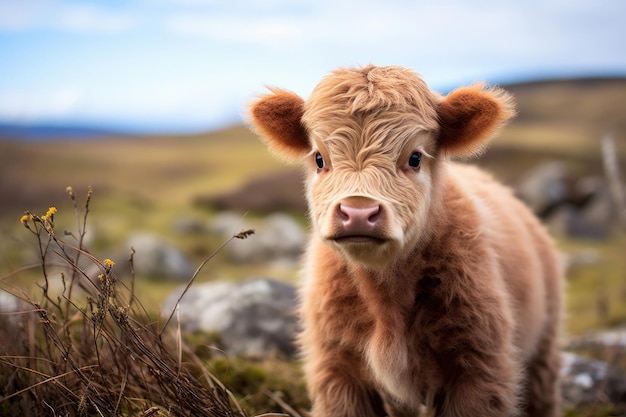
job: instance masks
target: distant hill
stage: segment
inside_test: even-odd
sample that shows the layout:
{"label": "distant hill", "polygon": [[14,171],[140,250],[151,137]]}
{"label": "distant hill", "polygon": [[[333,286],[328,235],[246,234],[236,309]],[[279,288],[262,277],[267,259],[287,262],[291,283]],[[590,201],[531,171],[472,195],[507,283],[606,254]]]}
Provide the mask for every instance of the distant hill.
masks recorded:
{"label": "distant hill", "polygon": [[608,129],[622,130],[626,129],[626,77],[599,78],[552,79],[502,85],[512,93],[515,97],[519,111],[517,121],[522,122],[561,123],[587,126],[591,125]]}
{"label": "distant hill", "polygon": [[38,124],[0,123],[0,138],[5,139],[47,140],[61,140],[92,139],[106,137],[126,135],[122,131],[109,128],[103,128],[91,126],[72,125]]}

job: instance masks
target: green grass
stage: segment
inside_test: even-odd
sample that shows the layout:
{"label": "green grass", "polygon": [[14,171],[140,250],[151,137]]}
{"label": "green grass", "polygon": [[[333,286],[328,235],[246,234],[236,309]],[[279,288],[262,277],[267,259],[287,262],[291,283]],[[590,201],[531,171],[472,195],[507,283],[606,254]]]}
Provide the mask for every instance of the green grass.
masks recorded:
{"label": "green grass", "polygon": [[610,240],[601,242],[595,242],[571,240],[563,243],[563,248],[568,252],[573,254],[591,251],[598,255],[598,263],[578,266],[569,272],[566,288],[566,333],[573,336],[580,335],[602,328],[624,325],[626,321],[626,261],[624,249],[626,245],[626,237],[623,233],[619,233]]}

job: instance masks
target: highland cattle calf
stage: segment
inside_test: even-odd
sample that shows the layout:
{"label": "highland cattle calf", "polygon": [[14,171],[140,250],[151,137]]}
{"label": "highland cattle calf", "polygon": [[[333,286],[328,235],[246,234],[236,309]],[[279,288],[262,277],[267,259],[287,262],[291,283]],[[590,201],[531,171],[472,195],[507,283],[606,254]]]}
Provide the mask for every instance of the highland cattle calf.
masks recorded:
{"label": "highland cattle calf", "polygon": [[559,338],[562,270],[552,242],[538,221],[510,190],[479,169],[451,161],[480,154],[493,136],[515,113],[512,99],[504,90],[477,85],[460,88],[445,96],[432,92],[416,73],[400,67],[368,67],[339,69],[320,81],[307,100],[285,90],[273,89],[251,105],[251,123],[275,154],[302,163],[306,173],[306,192],[313,232],[305,259],[301,315],[303,329],[299,339],[314,417],[418,416],[426,410],[429,415],[485,417],[506,416],[553,417],[559,415]]}

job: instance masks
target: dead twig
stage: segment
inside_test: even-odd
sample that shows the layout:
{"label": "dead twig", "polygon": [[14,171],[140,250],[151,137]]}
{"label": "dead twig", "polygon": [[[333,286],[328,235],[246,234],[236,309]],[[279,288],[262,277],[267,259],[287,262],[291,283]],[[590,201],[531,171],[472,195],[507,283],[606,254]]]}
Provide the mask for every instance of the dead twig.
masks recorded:
{"label": "dead twig", "polygon": [[603,162],[605,173],[613,200],[618,213],[618,219],[622,228],[626,229],[626,198],[616,151],[614,139],[611,135],[605,135],[602,139],[602,148]]}

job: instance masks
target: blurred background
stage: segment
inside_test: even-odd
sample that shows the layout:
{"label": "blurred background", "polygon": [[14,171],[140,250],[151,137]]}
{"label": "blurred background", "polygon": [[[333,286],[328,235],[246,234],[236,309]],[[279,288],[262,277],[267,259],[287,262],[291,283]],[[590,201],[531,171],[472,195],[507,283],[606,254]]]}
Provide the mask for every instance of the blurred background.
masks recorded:
{"label": "blurred background", "polygon": [[432,89],[445,94],[453,88],[479,81],[501,85],[517,97],[519,116],[476,162],[511,186],[545,222],[557,240],[568,267],[567,333],[573,337],[626,325],[626,240],[624,236],[624,174],[626,167],[626,3],[620,0],[449,1],[333,1],[106,0],[0,0],[0,288],[15,293],[17,288],[39,298],[41,273],[36,245],[19,220],[26,210],[43,216],[51,205],[57,208],[55,229],[75,232],[82,227],[65,187],[72,186],[81,211],[90,186],[93,190],[86,227],[85,246],[97,257],[114,259],[119,276],[127,278],[130,247],[135,248],[136,283],[146,304],[156,311],[167,304],[200,263],[234,233],[253,227],[257,233],[245,241],[233,241],[198,274],[195,285],[215,281],[239,282],[258,276],[291,285],[297,282],[298,258],[304,247],[308,229],[298,170],[273,159],[245,125],[246,105],[269,86],[288,88],[306,98],[319,79],[336,67],[370,64],[407,66],[420,73]]}

